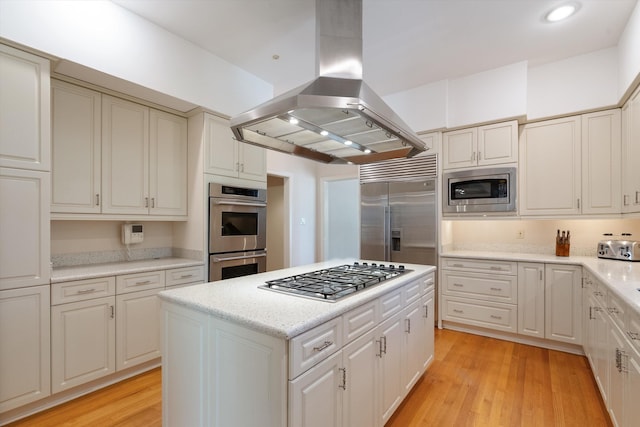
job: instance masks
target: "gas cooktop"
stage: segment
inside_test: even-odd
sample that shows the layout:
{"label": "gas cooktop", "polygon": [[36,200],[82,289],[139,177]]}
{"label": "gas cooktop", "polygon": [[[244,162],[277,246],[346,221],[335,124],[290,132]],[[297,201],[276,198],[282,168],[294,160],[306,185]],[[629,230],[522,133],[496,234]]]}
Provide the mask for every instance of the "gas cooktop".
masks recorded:
{"label": "gas cooktop", "polygon": [[341,298],[370,287],[403,274],[410,271],[402,265],[396,266],[391,264],[387,265],[363,262],[352,263],[269,281],[258,287],[265,289],[293,295],[333,302]]}

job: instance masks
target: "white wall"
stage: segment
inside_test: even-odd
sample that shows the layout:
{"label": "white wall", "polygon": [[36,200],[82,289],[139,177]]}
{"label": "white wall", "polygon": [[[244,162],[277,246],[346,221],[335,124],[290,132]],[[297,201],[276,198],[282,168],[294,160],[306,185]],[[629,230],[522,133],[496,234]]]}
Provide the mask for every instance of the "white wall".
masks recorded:
{"label": "white wall", "polygon": [[527,90],[528,96],[527,109],[527,119],[531,120],[593,109],[615,106],[619,102],[618,89],[618,48],[610,48],[535,67],[530,68]]}
{"label": "white wall", "polygon": [[289,200],[291,220],[290,239],[289,245],[290,249],[290,267],[298,266],[316,262],[316,230],[317,226],[316,215],[316,187],[316,162],[271,150],[267,150],[267,174],[288,177],[289,189]]}
{"label": "white wall", "polygon": [[448,80],[443,80],[418,87],[413,89],[388,95],[383,97],[384,101],[402,118],[409,127],[415,131],[422,130],[442,129],[447,127]]}
{"label": "white wall", "polygon": [[618,96],[622,97],[628,89],[640,75],[640,2],[638,2],[619,41],[618,47],[619,55],[619,81]]}
{"label": "white wall", "polygon": [[10,40],[53,56],[71,61],[125,80],[228,115],[237,114],[271,98],[273,94],[272,86],[236,66],[108,1],[99,0],[87,1],[63,1],[55,0],[43,1],[23,0],[19,1],[0,1],[0,37]]}

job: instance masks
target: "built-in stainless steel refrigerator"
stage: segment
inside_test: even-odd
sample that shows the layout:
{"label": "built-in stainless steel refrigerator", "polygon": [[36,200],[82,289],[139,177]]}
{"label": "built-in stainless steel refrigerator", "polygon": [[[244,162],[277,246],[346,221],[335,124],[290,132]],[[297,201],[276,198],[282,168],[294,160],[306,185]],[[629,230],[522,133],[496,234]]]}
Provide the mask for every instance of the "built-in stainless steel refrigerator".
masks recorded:
{"label": "built-in stainless steel refrigerator", "polygon": [[407,263],[437,265],[436,210],[436,182],[434,178],[420,181],[384,182],[361,183],[361,259],[383,261],[398,264]]}

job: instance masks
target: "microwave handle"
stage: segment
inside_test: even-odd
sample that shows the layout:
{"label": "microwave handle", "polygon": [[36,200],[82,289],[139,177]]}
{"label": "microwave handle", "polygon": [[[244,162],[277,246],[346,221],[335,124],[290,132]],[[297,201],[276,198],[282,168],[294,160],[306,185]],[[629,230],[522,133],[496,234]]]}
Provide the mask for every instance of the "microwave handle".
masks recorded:
{"label": "microwave handle", "polygon": [[218,200],[214,199],[212,204],[219,205],[235,205],[240,206],[261,207],[267,207],[266,203],[258,202],[246,202],[231,200]]}

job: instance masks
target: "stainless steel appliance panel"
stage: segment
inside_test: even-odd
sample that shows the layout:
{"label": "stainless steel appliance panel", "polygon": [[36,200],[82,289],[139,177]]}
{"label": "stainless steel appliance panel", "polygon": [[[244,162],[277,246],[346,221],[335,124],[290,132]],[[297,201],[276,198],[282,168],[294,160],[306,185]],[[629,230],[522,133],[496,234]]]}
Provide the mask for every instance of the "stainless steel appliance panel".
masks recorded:
{"label": "stainless steel appliance panel", "polygon": [[266,251],[263,250],[259,251],[240,252],[223,254],[211,254],[209,258],[209,280],[214,281],[227,279],[254,274],[262,273],[266,271]]}
{"label": "stainless steel appliance panel", "polygon": [[385,182],[371,183],[361,184],[361,258],[372,260],[388,260],[389,256],[389,230],[390,226],[389,221],[388,191],[389,185]]}

